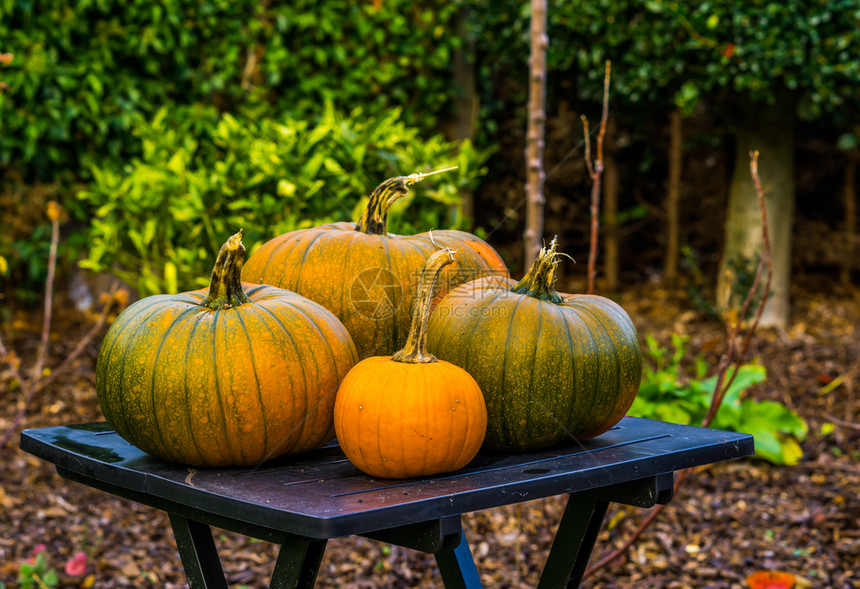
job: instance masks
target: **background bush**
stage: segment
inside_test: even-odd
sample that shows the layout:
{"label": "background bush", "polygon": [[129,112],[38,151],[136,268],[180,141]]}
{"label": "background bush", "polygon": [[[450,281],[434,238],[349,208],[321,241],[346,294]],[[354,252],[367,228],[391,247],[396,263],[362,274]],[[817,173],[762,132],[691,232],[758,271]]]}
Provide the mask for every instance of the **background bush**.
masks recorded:
{"label": "background bush", "polygon": [[0,164],[21,166],[45,180],[63,171],[85,171],[88,164],[120,164],[139,149],[130,132],[141,114],[147,120],[161,108],[202,103],[236,115],[317,119],[325,100],[346,112],[360,105],[370,116],[398,106],[406,123],[431,132],[451,92],[447,73],[452,52],[462,41],[449,30],[461,2],[366,2],[301,0],[267,3],[244,0],[131,0],[123,3],[109,0],[71,0],[67,2],[1,0],[0,9],[0,44],[15,57],[2,76],[9,89],[0,98],[5,141],[0,144]]}
{"label": "background bush", "polygon": [[[93,169],[121,177],[130,162],[148,161],[140,135],[164,108],[168,126],[206,150],[223,115],[229,114],[242,126],[269,122],[306,121],[311,129],[322,118],[327,101],[341,114],[359,107],[370,121],[397,110],[419,144],[439,130],[463,92],[453,70],[459,50],[473,59],[480,105],[471,101],[477,145],[501,145],[477,196],[474,220],[493,230],[494,245],[520,252],[524,125],[528,47],[528,3],[510,0],[487,3],[473,0],[270,1],[232,0],[67,0],[0,0],[0,54],[14,54],[10,64],[0,63],[0,165],[0,280],[8,299],[34,301],[44,280],[47,226],[42,209],[47,198],[59,201],[68,213],[61,253],[66,269],[76,263],[95,212],[93,201],[75,196],[93,180]],[[740,107],[728,96],[771,99],[775,80],[800,95],[799,110],[822,126],[807,134],[803,162],[808,162],[807,214],[824,226],[842,218],[836,197],[821,203],[819,185],[841,177],[843,161],[857,154],[858,63],[849,49],[858,43],[860,14],[853,0],[778,3],[771,0],[701,2],[605,0],[577,0],[553,6],[549,14],[547,177],[547,233],[557,232],[572,252],[582,248],[587,179],[576,144],[581,138],[578,113],[598,118],[604,58],[613,59],[612,114],[617,123],[622,213],[654,228],[660,217],[646,206],[657,202],[663,193],[667,113],[679,106],[691,117],[685,124],[685,165],[691,166],[689,182],[697,190],[684,209],[684,239],[713,267],[709,254],[723,241],[714,216],[725,209],[720,165],[734,150],[728,133]],[[660,229],[632,233],[626,244],[641,273],[662,248]]]}
{"label": "background bush", "polygon": [[91,186],[79,195],[95,213],[89,233],[89,253],[82,266],[98,272],[113,272],[137,288],[141,296],[205,287],[220,244],[241,227],[250,253],[261,243],[285,232],[329,222],[359,219],[371,191],[387,177],[430,171],[456,165],[459,169],[424,180],[393,206],[389,232],[414,233],[442,227],[459,227],[462,223],[459,190],[471,187],[482,173],[488,152],[475,150],[468,141],[458,145],[436,135],[423,140],[417,129],[401,122],[399,108],[372,118],[359,109],[340,116],[329,103],[317,124],[298,119],[242,121],[227,113],[214,117],[212,132],[203,135],[190,131],[203,118],[213,117],[212,112],[173,119],[164,108],[151,120],[133,128],[142,153],[118,170],[93,165]]}
{"label": "background bush", "polygon": [[[450,83],[450,57],[462,40],[450,30],[462,2],[398,0],[354,3],[347,0],[268,2],[245,0],[71,0],[67,2],[0,0],[0,53],[14,55],[8,66],[0,67],[0,159],[0,276],[5,297],[25,303],[35,301],[45,279],[49,228],[44,218],[44,202],[49,198],[60,202],[72,221],[64,225],[63,266],[70,269],[83,251],[91,221],[96,244],[89,255],[89,267],[104,269],[128,256],[123,239],[111,238],[106,222],[97,218],[109,198],[103,195],[124,182],[140,191],[148,183],[162,192],[112,206],[122,208],[117,236],[133,226],[142,238],[176,236],[152,245],[153,257],[142,270],[154,270],[156,278],[143,286],[146,293],[160,283],[164,256],[180,255],[177,283],[183,283],[189,251],[197,252],[200,242],[178,243],[181,235],[166,227],[162,209],[151,204],[174,198],[187,186],[211,199],[217,185],[196,186],[219,148],[212,141],[224,132],[221,115],[229,113],[240,125],[262,129],[261,119],[283,123],[297,132],[308,132],[322,116],[327,102],[343,113],[360,107],[366,120],[385,120],[394,110],[409,128],[392,141],[399,148],[389,167],[367,163],[367,175],[353,179],[365,192],[382,179],[371,175],[418,161],[403,153],[423,150],[420,144],[433,133],[454,89]],[[250,226],[254,218],[265,218],[274,208],[270,201],[255,203],[253,191],[244,190],[240,216],[233,207],[228,224],[244,215],[255,237],[273,226]],[[313,147],[321,161],[342,161],[343,154],[326,154],[327,143]],[[319,205],[310,205],[313,221],[332,216]],[[77,191],[94,181],[84,200],[76,199]],[[195,213],[188,203],[176,203],[186,216]],[[228,171],[233,182],[242,171],[239,163]],[[187,176],[177,170],[180,163],[195,169]],[[227,177],[223,171],[208,170],[219,180]],[[250,139],[241,136],[242,149],[250,149]],[[457,182],[448,186],[448,197],[456,190]],[[161,127],[149,124],[159,116]],[[204,197],[188,195],[190,203]]]}

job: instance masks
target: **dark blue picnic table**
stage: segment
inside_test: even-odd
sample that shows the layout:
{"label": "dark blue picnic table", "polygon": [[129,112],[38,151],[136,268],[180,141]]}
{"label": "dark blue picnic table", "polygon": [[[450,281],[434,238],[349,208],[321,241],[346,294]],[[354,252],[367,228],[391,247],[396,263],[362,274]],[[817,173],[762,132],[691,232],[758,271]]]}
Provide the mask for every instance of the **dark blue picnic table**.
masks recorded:
{"label": "dark blue picnic table", "polygon": [[105,422],[24,430],[20,448],[54,464],[62,477],[168,512],[190,588],[227,588],[210,525],[281,545],[270,586],[274,588],[313,587],[328,538],[359,535],[434,554],[446,588],[480,587],[479,574],[461,526],[461,514],[561,494],[569,494],[538,588],[578,587],[610,501],[645,508],[671,501],[674,471],[750,455],[755,449],[750,435],[627,417],[607,433],[586,441],[570,441],[536,452],[517,454],[480,454],[465,469],[449,474],[406,480],[385,480],[368,477],[351,465],[335,443],[299,457],[286,457],[251,468],[196,470],[156,460],[120,438]]}

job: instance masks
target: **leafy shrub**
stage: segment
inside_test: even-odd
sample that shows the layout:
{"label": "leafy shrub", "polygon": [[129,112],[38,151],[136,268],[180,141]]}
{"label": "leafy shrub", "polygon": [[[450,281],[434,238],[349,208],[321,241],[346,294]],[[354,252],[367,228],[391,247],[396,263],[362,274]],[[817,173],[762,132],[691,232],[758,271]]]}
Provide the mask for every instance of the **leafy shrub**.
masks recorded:
{"label": "leafy shrub", "polygon": [[[72,185],[89,181],[93,168],[116,174],[134,157],[146,162],[138,132],[161,108],[195,117],[196,137],[212,136],[222,111],[240,118],[293,118],[317,121],[327,100],[344,112],[361,105],[367,115],[379,115],[398,107],[405,122],[426,134],[434,130],[456,88],[451,82],[451,54],[462,42],[452,29],[463,0],[395,0],[357,3],[347,0],[268,2],[245,0],[130,0],[120,3],[97,0],[71,0],[59,3],[0,0],[0,127],[0,178],[19,177],[26,186],[40,182],[62,187],[53,196],[71,216],[60,255],[65,266],[75,262],[79,251],[71,249],[90,220],[90,212],[77,201]],[[45,274],[43,247],[33,227],[13,228],[18,203],[25,207],[30,199],[4,184],[0,189],[0,267],[0,293],[17,302],[34,302]]]}
{"label": "leafy shrub", "polygon": [[[683,361],[686,355],[685,338],[677,335],[672,335],[672,350],[661,347],[654,337],[649,335],[646,339],[644,370],[639,392],[628,414],[682,424],[701,425],[709,407],[718,376],[706,377],[708,365],[701,357],[694,358],[692,368],[685,368]],[[757,401],[745,395],[748,388],[765,380],[767,372],[762,365],[746,364],[739,367],[737,376],[725,396],[722,404],[711,424],[714,428],[753,434],[758,456],[775,464],[793,465],[798,463],[803,454],[799,444],[806,436],[807,426],[801,417],[780,403],[768,400]]]}
{"label": "leafy shrub", "polygon": [[459,169],[426,180],[393,206],[388,231],[406,233],[462,226],[459,190],[471,186],[484,172],[482,166],[490,153],[477,150],[467,141],[458,146],[437,135],[423,140],[417,129],[403,124],[396,109],[380,117],[366,117],[359,109],[344,117],[328,104],[318,124],[293,119],[255,122],[225,114],[218,117],[212,133],[195,131],[195,117],[171,116],[163,108],[152,121],[136,125],[135,134],[141,143],[141,154],[120,171],[96,166],[92,167],[93,183],[79,195],[95,212],[90,230],[88,258],[81,265],[94,271],[111,271],[136,288],[142,296],[205,286],[215,253],[225,237],[243,227],[249,253],[261,243],[284,232],[328,222],[358,219],[370,192],[386,178],[458,165]]}
{"label": "leafy shrub", "polygon": [[119,163],[138,152],[132,132],[137,113],[151,119],[160,106],[211,105],[223,112],[278,118],[289,116],[316,119],[323,103],[330,99],[342,111],[361,105],[373,115],[401,105],[406,122],[427,132],[434,128],[452,92],[450,56],[462,41],[451,30],[463,0],[450,2],[440,0],[368,2],[298,0],[271,3],[248,0],[131,0],[119,3],[85,0],[52,3],[0,0],[0,51],[15,56],[2,74],[7,90],[0,95],[0,118],[3,122],[0,165],[16,165],[47,181],[65,169],[76,173],[90,164],[105,166],[108,160]]}

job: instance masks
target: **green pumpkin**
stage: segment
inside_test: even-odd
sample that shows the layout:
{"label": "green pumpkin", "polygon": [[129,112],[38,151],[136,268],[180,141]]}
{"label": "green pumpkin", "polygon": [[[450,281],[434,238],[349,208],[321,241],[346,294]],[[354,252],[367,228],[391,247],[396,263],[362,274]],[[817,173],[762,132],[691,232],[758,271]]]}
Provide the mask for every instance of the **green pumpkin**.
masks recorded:
{"label": "green pumpkin", "polygon": [[488,426],[483,448],[498,451],[522,451],[539,449],[569,438],[585,439],[605,432],[623,417],[634,400],[641,378],[642,360],[638,334],[629,317],[619,305],[603,297],[591,295],[564,295],[554,291],[555,269],[560,257],[555,239],[549,249],[543,249],[527,275],[518,283],[503,277],[486,277],[461,285],[448,293],[434,311],[428,326],[427,346],[429,353],[463,368],[475,378],[484,394],[488,413]]}
{"label": "green pumpkin", "polygon": [[146,297],[130,306],[114,321],[101,345],[95,376],[99,404],[107,420],[124,439],[161,460],[195,466],[251,466],[284,454],[310,451],[333,438],[333,410],[338,385],[357,360],[356,348],[344,326],[320,305],[294,293],[266,285],[242,285],[239,278],[245,255],[240,232],[229,239],[220,250],[209,290]]}

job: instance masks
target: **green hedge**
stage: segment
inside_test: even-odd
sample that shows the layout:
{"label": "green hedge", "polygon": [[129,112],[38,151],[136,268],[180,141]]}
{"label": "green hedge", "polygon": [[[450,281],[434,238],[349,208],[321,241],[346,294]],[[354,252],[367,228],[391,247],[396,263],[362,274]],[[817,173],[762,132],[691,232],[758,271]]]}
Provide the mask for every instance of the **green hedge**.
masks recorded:
{"label": "green hedge", "polygon": [[[856,114],[860,99],[856,84],[860,76],[860,64],[855,49],[860,43],[860,7],[856,0],[765,0],[692,2],[677,0],[571,0],[551,5],[548,12],[548,81],[565,99],[601,101],[605,59],[613,62],[611,97],[632,112],[637,104],[653,112],[677,106],[689,110],[707,96],[718,101],[733,93],[759,101],[774,101],[784,87],[797,95],[800,115],[809,119],[829,114],[842,126],[853,122],[847,113]],[[480,51],[493,56],[492,68],[507,68],[509,75],[524,77],[526,71],[520,67],[528,57],[529,13],[527,3],[511,0],[498,0],[484,11],[475,13]]]}
{"label": "green hedge", "polygon": [[437,135],[423,140],[417,128],[406,126],[395,109],[380,117],[369,117],[359,109],[347,116],[339,115],[330,104],[317,124],[296,120],[251,122],[225,114],[216,119],[211,137],[192,132],[193,117],[173,120],[163,108],[152,121],[136,126],[133,132],[140,142],[142,154],[117,171],[110,167],[92,167],[93,183],[79,195],[95,213],[88,237],[88,258],[80,265],[96,271],[113,272],[137,288],[142,296],[206,286],[218,246],[239,228],[245,229],[244,241],[249,250],[282,233],[327,222],[358,219],[371,191],[387,177],[434,170],[455,165],[459,168],[420,183],[393,207],[388,230],[394,233],[413,233],[435,228],[463,228],[459,190],[473,187],[489,154],[474,149],[470,143],[454,144]]}
{"label": "green hedge", "polygon": [[0,0],[0,53],[15,55],[10,64],[0,63],[0,254],[0,288],[10,300],[35,301],[45,279],[49,227],[42,211],[47,198],[59,201],[69,214],[60,251],[63,266],[70,267],[78,257],[94,211],[91,199],[77,200],[79,185],[93,181],[92,169],[102,173],[90,192],[103,191],[107,177],[123,177],[130,162],[151,162],[140,136],[159,112],[167,112],[165,131],[179,134],[174,146],[187,149],[189,141],[197,141],[199,150],[207,150],[224,113],[243,121],[304,121],[311,126],[322,117],[326,102],[342,113],[361,107],[366,117],[378,119],[396,111],[413,132],[416,144],[434,133],[455,89],[451,82],[451,54],[462,42],[451,30],[462,5],[470,0],[442,0],[366,2],[301,0],[262,2],[247,0],[75,0]]}
{"label": "green hedge", "polygon": [[121,163],[139,147],[129,132],[137,122],[151,118],[161,108],[200,104],[238,115],[316,119],[324,102],[332,101],[339,110],[348,111],[360,105],[370,115],[400,106],[406,123],[431,132],[451,93],[449,66],[451,53],[461,41],[450,29],[462,2],[390,0],[375,2],[297,0],[266,3],[249,0],[70,0],[66,2],[0,0],[0,52],[13,53],[14,61],[0,73],[8,88],[0,97],[0,119],[3,123],[3,140],[0,144],[0,164],[24,169],[42,179],[52,179],[59,171],[81,172],[93,164]]}

